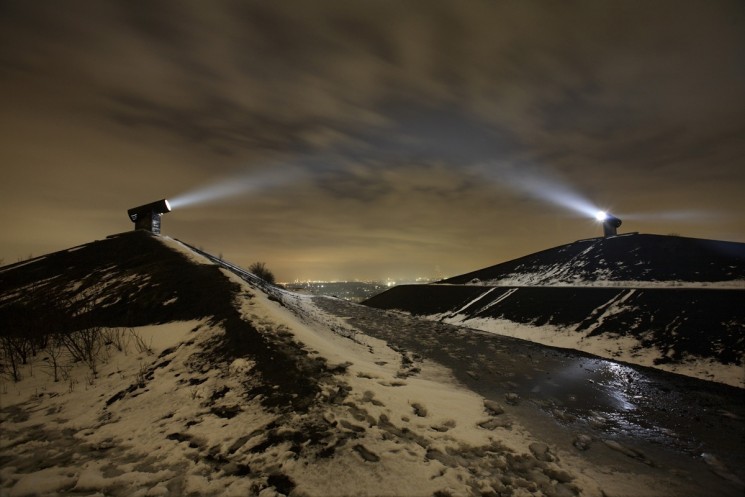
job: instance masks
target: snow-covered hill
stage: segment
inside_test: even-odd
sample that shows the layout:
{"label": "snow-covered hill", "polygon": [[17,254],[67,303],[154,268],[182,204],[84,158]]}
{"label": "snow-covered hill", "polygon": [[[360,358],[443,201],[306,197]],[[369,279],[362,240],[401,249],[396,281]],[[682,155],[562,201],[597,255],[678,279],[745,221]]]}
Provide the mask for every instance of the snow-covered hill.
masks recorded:
{"label": "snow-covered hill", "polygon": [[363,303],[377,308],[401,310],[430,319],[559,347],[574,349],[600,356],[745,388],[745,244],[668,236],[631,234],[622,236],[578,241],[433,284],[398,286]]}
{"label": "snow-covered hill", "polygon": [[[464,386],[451,369],[376,337],[318,302],[320,297],[303,296],[272,287],[231,265],[219,265],[175,240],[135,231],[0,269],[0,334],[5,348],[0,385],[0,495],[204,496],[208,495],[313,496],[382,495],[407,496],[512,495],[516,496],[697,495],[714,488],[720,495],[739,495],[744,486],[730,454],[680,455],[680,461],[654,457],[608,431],[596,432],[576,424],[564,435],[551,439],[520,416],[532,408],[512,393],[497,401]],[[96,349],[95,357],[73,363],[64,344],[70,336]],[[389,317],[377,326],[388,333],[405,334],[414,321]],[[26,364],[9,364],[8,352],[24,345]],[[361,307],[373,324],[383,312]]]}
{"label": "snow-covered hill", "polygon": [[745,289],[745,244],[741,243],[663,235],[629,233],[615,237],[586,239],[542,251],[489,267],[444,280],[448,284],[474,284],[492,286],[585,286],[651,288],[659,287],[716,288],[734,288]]}

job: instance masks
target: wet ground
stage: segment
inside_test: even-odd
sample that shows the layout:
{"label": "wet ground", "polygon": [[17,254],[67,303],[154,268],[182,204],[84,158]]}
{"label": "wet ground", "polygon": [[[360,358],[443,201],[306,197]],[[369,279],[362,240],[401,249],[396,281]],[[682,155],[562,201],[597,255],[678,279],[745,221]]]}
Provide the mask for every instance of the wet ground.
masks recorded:
{"label": "wet ground", "polygon": [[398,313],[370,308],[337,299],[318,297],[313,302],[324,311],[346,319],[350,325],[371,336],[382,339],[415,360],[421,358],[435,361],[450,369],[459,381],[475,392],[504,406],[506,417],[512,416],[537,436],[590,461],[624,471],[677,478],[690,484],[690,496],[706,489],[705,495],[745,496],[745,392],[737,388],[598,358],[575,351],[553,348],[521,340],[420,319]]}

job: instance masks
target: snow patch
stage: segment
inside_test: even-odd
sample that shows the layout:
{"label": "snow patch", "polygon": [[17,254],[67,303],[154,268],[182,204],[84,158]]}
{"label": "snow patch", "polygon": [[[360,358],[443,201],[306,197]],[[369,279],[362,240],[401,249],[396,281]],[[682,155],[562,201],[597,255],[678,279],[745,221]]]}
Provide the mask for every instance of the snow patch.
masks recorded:
{"label": "snow patch", "polygon": [[533,273],[517,273],[507,277],[487,280],[480,280],[474,279],[462,285],[471,286],[519,287],[521,286],[578,287],[607,288],[633,288],[637,289],[650,288],[709,289],[745,289],[745,279],[722,281],[705,281],[699,282],[672,280],[668,281],[620,280],[608,279],[613,276],[611,271],[606,269],[596,274],[597,279],[583,279],[577,275],[561,276],[556,268],[548,268],[544,271]]}
{"label": "snow patch", "polygon": [[[515,338],[527,340],[545,345],[582,351],[604,358],[655,368],[674,373],[714,381],[745,389],[745,376],[741,365],[733,364],[723,364],[716,361],[690,357],[678,363],[665,363],[659,364],[655,361],[661,358],[660,352],[655,349],[642,347],[639,340],[630,336],[606,333],[602,335],[588,336],[593,328],[579,332],[570,328],[552,325],[535,326],[497,318],[471,318],[466,315],[434,314],[423,318]],[[618,311],[623,302],[631,296],[631,292],[621,294],[617,300],[601,310],[601,318],[605,318]]]}

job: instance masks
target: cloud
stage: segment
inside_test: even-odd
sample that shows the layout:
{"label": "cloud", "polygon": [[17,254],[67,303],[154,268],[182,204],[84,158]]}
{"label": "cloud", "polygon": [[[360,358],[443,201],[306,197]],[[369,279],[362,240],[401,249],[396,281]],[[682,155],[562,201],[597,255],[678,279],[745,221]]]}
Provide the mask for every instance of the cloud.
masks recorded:
{"label": "cloud", "polygon": [[[72,2],[5,2],[0,9],[0,122],[6,141],[0,156],[7,169],[0,194],[8,200],[30,191],[40,199],[39,218],[77,206],[81,198],[93,197],[114,215],[129,206],[223,182],[232,184],[270,168],[294,180],[265,191],[233,195],[230,205],[212,205],[171,215],[166,224],[185,231],[183,237],[222,240],[237,253],[247,244],[289,260],[300,246],[319,255],[328,250],[327,265],[364,256],[370,267],[420,259],[428,252],[462,267],[458,249],[469,236],[479,239],[478,258],[468,261],[472,268],[566,239],[564,216],[540,199],[556,193],[571,194],[621,211],[630,203],[638,212],[730,211],[735,219],[745,215],[738,193],[745,181],[743,133],[745,126],[744,18],[742,2],[608,2],[574,1],[558,3],[417,1],[149,2]],[[732,220],[691,221],[690,234],[745,239]],[[664,232],[664,221],[651,221],[637,226]],[[578,239],[594,232],[591,225],[576,227]],[[540,236],[528,228],[535,220],[545,227]]]}

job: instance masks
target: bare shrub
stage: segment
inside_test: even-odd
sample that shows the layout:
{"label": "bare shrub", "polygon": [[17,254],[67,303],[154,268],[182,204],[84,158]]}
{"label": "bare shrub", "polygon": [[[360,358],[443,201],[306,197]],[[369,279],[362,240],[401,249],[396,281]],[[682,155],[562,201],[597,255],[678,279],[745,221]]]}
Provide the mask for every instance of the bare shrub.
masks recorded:
{"label": "bare shrub", "polygon": [[144,364],[140,363],[138,371],[135,377],[135,382],[139,388],[145,388],[147,381],[147,375],[148,371]]}
{"label": "bare shrub", "polygon": [[61,334],[60,337],[62,343],[69,353],[72,359],[77,362],[82,362],[88,366],[93,374],[97,375],[97,368],[100,354],[103,347],[103,341],[100,327],[93,327],[69,333]]}
{"label": "bare shrub", "polygon": [[110,345],[120,352],[124,352],[126,354],[131,338],[131,334],[124,328],[109,328],[103,330],[104,343],[108,346]]}
{"label": "bare shrub", "polygon": [[66,364],[60,364],[59,369],[60,375],[62,380],[67,381],[71,381],[71,377],[72,365],[68,363],[64,363]]}
{"label": "bare shrub", "polygon": [[21,364],[26,364],[27,358],[27,354],[24,353],[26,349],[26,341],[24,337],[12,336],[2,336],[0,339],[0,344],[3,360],[3,373],[8,375],[15,383],[22,379],[20,368]]}
{"label": "bare shrub", "polygon": [[129,331],[130,335],[134,341],[135,347],[138,353],[145,353],[148,355],[153,355],[152,342],[152,338],[150,343],[148,344],[142,336],[134,329],[130,328]]}
{"label": "bare shrub", "polygon": [[61,373],[62,363],[62,356],[63,358],[65,348],[61,342],[59,335],[54,334],[48,337],[45,349],[46,355],[45,360],[47,364],[47,368],[51,371],[46,372],[52,377],[54,382],[59,382]]}
{"label": "bare shrub", "polygon": [[266,282],[270,284],[275,284],[275,277],[273,273],[267,268],[265,262],[254,262],[248,267],[248,271],[252,273]]}
{"label": "bare shrub", "polygon": [[28,359],[32,352],[31,340],[27,336],[11,335],[9,336],[3,337],[9,352],[11,351],[17,360],[23,365],[28,364]]}

